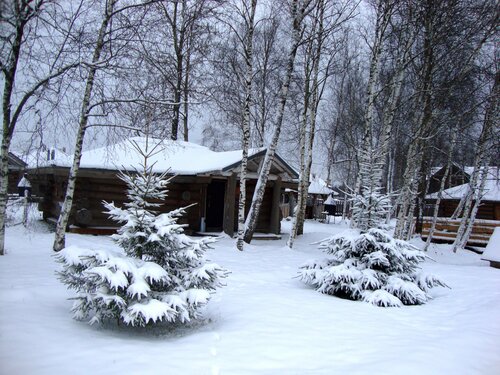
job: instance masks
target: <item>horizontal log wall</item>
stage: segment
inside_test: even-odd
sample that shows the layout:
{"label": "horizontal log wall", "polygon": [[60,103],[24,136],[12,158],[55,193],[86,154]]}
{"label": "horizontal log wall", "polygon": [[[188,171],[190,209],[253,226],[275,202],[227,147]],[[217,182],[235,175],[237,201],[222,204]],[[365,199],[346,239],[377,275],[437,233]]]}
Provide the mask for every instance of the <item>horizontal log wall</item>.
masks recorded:
{"label": "horizontal log wall", "polygon": [[[83,171],[82,176],[77,179],[74,198],[74,203],[70,218],[70,225],[77,225],[75,218],[77,211],[82,209],[89,210],[92,216],[89,226],[94,227],[116,227],[121,225],[109,219],[102,201],[113,202],[118,207],[123,207],[127,201],[126,192],[126,184],[115,175],[110,172],[95,172]],[[189,225],[188,233],[200,230],[200,220],[205,214],[205,200],[206,188],[212,179],[208,177],[180,176],[174,178],[168,186],[168,197],[159,208],[159,212],[163,213],[195,203],[196,205],[188,209],[186,216],[179,219],[179,223]],[[43,213],[45,219],[52,218],[57,220],[63,202],[67,184],[67,174],[58,170],[54,173],[40,173],[34,177],[34,189],[39,196],[43,197],[43,202],[38,206]],[[257,224],[257,231],[268,233],[270,229],[270,220],[271,214],[274,182],[269,182],[266,188],[261,210]],[[252,200],[256,182],[250,179],[247,183],[247,201],[246,214]],[[235,231],[237,228],[237,219],[239,191],[239,181],[236,187],[234,225]]]}
{"label": "horizontal log wall", "polygon": [[[469,238],[468,245],[475,245],[486,246],[495,228],[500,226],[500,221],[496,220],[483,220],[479,219],[474,222],[471,234]],[[446,242],[451,242],[455,240],[461,221],[460,219],[438,218],[436,224],[435,231],[433,237],[434,240]],[[431,227],[432,221],[432,217],[424,217],[422,227],[422,237],[427,238]]]}

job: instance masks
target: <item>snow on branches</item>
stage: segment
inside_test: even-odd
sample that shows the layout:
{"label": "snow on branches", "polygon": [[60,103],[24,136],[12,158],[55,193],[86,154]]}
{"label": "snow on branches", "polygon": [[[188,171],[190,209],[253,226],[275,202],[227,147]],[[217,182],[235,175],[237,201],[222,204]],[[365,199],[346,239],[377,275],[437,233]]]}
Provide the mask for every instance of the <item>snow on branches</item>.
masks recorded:
{"label": "snow on branches", "polygon": [[300,279],[305,283],[312,286],[322,293],[333,295],[354,300],[362,300],[382,307],[424,304],[431,298],[427,291],[436,286],[446,287],[447,285],[436,277],[422,274],[417,264],[429,257],[423,252],[406,242],[392,238],[387,232],[377,229],[370,229],[363,233],[353,230],[330,237],[320,242],[319,248],[331,256],[323,261],[311,261],[301,267],[299,274]]}
{"label": "snow on branches", "polygon": [[90,323],[113,319],[128,325],[141,326],[162,321],[184,323],[199,317],[199,309],[209,301],[211,292],[222,285],[221,281],[228,273],[216,264],[205,261],[205,252],[216,239],[209,237],[194,240],[183,234],[183,225],[177,223],[178,218],[185,213],[185,208],[158,215],[154,210],[167,195],[165,188],[169,181],[164,174],[158,175],[152,174],[152,167],[148,167],[146,156],[142,171],[134,173],[122,173],[118,176],[128,185],[127,195],[130,201],[120,208],[111,203],[104,203],[110,217],[123,225],[112,238],[123,250],[122,252],[84,249],[73,247],[64,248],[56,257],[64,267],[58,274],[63,283],[78,292],[72,310],[76,319],[86,319],[90,317]]}

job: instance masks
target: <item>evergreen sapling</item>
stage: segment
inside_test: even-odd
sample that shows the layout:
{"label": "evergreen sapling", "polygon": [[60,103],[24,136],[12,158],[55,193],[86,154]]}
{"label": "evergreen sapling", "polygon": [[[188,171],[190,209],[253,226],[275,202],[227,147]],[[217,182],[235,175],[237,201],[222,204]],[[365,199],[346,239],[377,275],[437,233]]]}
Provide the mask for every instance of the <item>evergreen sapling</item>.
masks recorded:
{"label": "evergreen sapling", "polygon": [[112,238],[124,251],[94,250],[69,247],[59,252],[56,257],[63,267],[59,274],[60,279],[70,288],[78,291],[72,310],[76,319],[85,319],[90,317],[90,323],[113,319],[128,325],[141,326],[162,321],[184,323],[200,316],[200,308],[208,302],[213,291],[222,285],[221,281],[228,273],[216,264],[205,261],[205,252],[216,239],[209,237],[204,237],[198,240],[194,240],[185,235],[183,225],[177,223],[178,218],[185,214],[186,207],[162,214],[157,214],[156,210],[167,196],[166,187],[170,181],[165,174],[153,174],[153,166],[148,166],[148,158],[155,151],[148,152],[146,140],[146,151],[142,152],[138,144],[134,142],[134,146],[144,157],[143,169],[134,173],[121,172],[118,177],[128,185],[127,194],[130,201],[120,208],[113,203],[103,202],[110,217],[123,225]]}

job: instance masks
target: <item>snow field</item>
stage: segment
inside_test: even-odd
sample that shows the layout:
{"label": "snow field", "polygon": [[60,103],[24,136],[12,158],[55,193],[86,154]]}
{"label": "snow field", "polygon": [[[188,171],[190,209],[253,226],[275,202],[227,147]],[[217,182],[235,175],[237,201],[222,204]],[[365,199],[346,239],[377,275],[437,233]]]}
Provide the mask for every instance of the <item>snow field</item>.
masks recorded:
{"label": "snow field", "polygon": [[[345,225],[306,222],[305,235],[298,238],[292,251],[285,247],[287,234],[279,241],[255,241],[242,252],[235,251],[234,239],[221,239],[208,254],[208,258],[231,271],[224,287],[218,290],[205,309],[205,321],[186,328],[161,328],[132,329],[125,327],[97,327],[73,320],[70,312],[72,292],[59,282],[54,273],[58,265],[52,256],[53,234],[46,231],[27,232],[20,226],[7,229],[7,255],[0,258],[0,374],[324,374],[500,374],[500,271],[491,267],[477,255],[469,252],[450,254],[448,245],[432,245],[429,254],[437,261],[424,263],[425,270],[442,278],[452,289],[435,288],[430,293],[435,298],[424,305],[399,308],[379,308],[363,302],[354,302],[321,294],[306,286],[296,278],[299,266],[309,259],[321,259],[325,255],[312,243],[345,229]],[[117,249],[109,238],[69,234],[67,244],[81,247]],[[290,232],[290,222],[283,222],[283,232]]]}

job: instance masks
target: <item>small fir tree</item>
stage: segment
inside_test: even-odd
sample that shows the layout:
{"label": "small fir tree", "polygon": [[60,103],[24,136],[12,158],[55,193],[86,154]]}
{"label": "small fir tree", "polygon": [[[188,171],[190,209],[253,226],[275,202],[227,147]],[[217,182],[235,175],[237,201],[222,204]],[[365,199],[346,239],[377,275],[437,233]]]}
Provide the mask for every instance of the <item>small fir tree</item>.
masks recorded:
{"label": "small fir tree", "polygon": [[394,239],[385,231],[373,228],[363,233],[357,230],[353,230],[336,235],[321,242],[320,249],[324,250],[331,257],[322,261],[312,261],[302,266],[299,275],[300,279],[307,284],[312,286],[322,293],[355,300],[363,300],[378,306],[395,306],[423,304],[430,299],[429,290],[437,285],[445,288],[446,284],[434,276],[421,274],[418,264],[428,258],[424,253],[405,241]]}
{"label": "small fir tree", "polygon": [[132,143],[145,159],[141,170],[134,173],[120,173],[119,177],[128,185],[127,194],[130,201],[120,208],[111,203],[103,202],[110,216],[114,220],[123,224],[116,234],[111,237],[123,249],[123,253],[106,250],[93,250],[69,247],[55,255],[64,268],[58,273],[63,283],[78,292],[72,310],[76,319],[85,319],[91,316],[90,323],[111,319],[131,325],[145,326],[146,324],[162,321],[183,323],[198,317],[200,308],[207,303],[212,292],[222,285],[221,281],[228,273],[216,264],[205,261],[205,252],[216,239],[209,236],[195,241],[184,234],[183,225],[177,223],[178,218],[185,214],[185,207],[160,215],[155,211],[167,196],[166,186],[170,182],[165,173],[157,175],[153,173],[153,165],[148,167],[148,159],[156,150],[148,151],[148,143],[146,139],[145,153],[137,142]]}

